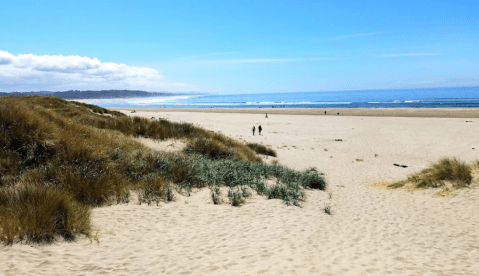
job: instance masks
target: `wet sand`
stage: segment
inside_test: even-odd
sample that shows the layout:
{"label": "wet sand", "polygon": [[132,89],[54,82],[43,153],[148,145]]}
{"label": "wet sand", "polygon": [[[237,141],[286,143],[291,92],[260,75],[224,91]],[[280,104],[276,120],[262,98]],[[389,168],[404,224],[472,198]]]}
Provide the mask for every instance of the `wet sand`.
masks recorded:
{"label": "wet sand", "polygon": [[479,109],[473,108],[110,108],[113,110],[141,111],[160,112],[185,112],[218,113],[231,113],[254,114],[274,114],[297,115],[318,115],[325,116],[325,111],[327,116],[341,116],[362,116],[385,117],[409,117],[454,118],[479,118]]}

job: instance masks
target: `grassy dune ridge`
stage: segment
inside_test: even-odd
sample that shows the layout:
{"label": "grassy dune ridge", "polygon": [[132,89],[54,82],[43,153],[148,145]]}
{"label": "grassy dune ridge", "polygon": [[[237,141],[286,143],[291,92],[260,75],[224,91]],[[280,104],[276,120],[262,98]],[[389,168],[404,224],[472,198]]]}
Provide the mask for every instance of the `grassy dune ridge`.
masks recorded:
{"label": "grassy dune ridge", "polygon": [[[194,188],[210,187],[212,194],[212,200],[216,205],[219,186],[228,186],[230,203],[236,206],[241,205],[251,189],[270,198],[281,198],[288,204],[300,205],[304,198],[303,188],[325,190],[326,183],[319,172],[314,169],[298,172],[279,165],[265,165],[256,153],[276,154],[272,149],[253,147],[214,132],[186,123],[173,123],[166,120],[153,120],[127,116],[121,113],[82,103],[70,102],[52,97],[30,96],[0,98],[0,241],[8,244],[20,240],[31,242],[50,242],[59,237],[73,241],[78,234],[89,235],[91,231],[90,218],[90,208],[112,203],[129,202],[131,189],[137,190],[140,204],[174,200],[173,190],[188,193]],[[187,140],[187,145],[183,152],[173,153],[153,151],[130,137],[144,137],[161,140],[173,138]],[[267,180],[276,180],[275,185],[267,185]]]}

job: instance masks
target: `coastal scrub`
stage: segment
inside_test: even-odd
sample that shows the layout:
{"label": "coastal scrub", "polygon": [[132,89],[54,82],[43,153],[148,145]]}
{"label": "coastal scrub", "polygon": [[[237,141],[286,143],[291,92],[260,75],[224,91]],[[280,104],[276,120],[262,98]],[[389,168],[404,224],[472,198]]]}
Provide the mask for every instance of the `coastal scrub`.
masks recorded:
{"label": "coastal scrub", "polygon": [[[265,147],[251,146],[214,132],[186,123],[173,123],[162,119],[158,120],[133,117],[91,105],[67,101],[53,97],[29,96],[25,97],[0,97],[0,242],[11,244],[16,241],[39,242],[54,242],[58,236],[70,241],[79,235],[89,236],[91,232],[90,214],[92,208],[109,204],[130,202],[131,191],[135,190],[139,197],[139,203],[157,204],[174,200],[174,190],[189,195],[192,190],[210,187],[214,204],[222,204],[220,187],[228,187],[229,202],[234,206],[242,206],[252,190],[269,198],[278,198],[286,203],[299,206],[304,199],[304,189],[326,189],[326,183],[320,173],[314,169],[298,172],[277,164],[270,165],[263,163],[256,153],[273,155],[274,151]],[[185,151],[173,153],[155,151],[136,141],[132,137],[142,137],[160,140],[173,138],[187,140]]]}

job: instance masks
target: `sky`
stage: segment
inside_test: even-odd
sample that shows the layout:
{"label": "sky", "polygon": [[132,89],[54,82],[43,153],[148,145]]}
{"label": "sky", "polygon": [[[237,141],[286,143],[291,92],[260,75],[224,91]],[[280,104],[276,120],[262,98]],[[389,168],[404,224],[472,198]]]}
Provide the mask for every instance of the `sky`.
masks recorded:
{"label": "sky", "polygon": [[0,92],[120,89],[179,92],[206,92],[223,94],[301,92],[465,86],[479,86],[479,1],[320,1],[247,1],[180,1],[120,1],[44,1],[0,0]]}

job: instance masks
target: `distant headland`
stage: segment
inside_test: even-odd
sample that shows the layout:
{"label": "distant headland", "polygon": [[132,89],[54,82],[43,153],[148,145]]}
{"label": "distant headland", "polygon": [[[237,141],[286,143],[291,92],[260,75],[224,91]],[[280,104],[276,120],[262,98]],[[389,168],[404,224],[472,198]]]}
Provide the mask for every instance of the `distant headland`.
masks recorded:
{"label": "distant headland", "polygon": [[169,96],[174,96],[174,93],[164,92],[150,92],[135,90],[88,90],[84,91],[76,90],[68,90],[70,91],[54,92],[49,91],[29,92],[0,92],[0,96],[29,96],[33,95],[52,96],[65,99],[96,99],[119,98],[131,98],[146,97]]}

